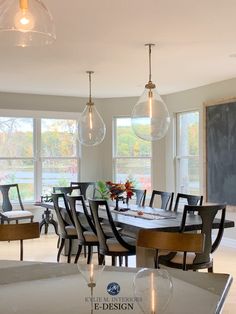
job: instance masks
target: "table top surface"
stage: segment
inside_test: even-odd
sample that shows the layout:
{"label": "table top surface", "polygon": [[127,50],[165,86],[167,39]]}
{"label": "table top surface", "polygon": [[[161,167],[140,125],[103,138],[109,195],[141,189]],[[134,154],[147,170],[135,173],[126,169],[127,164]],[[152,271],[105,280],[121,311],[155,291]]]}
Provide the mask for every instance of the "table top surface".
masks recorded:
{"label": "table top surface", "polygon": [[[0,303],[1,313],[8,314],[18,313],[19,314],[40,314],[44,313],[57,314],[63,314],[68,313],[73,314],[84,313],[82,314],[92,313],[89,296],[91,291],[78,268],[77,265],[71,264],[6,261],[0,261]],[[168,314],[179,314],[220,313],[232,281],[232,277],[227,274],[213,274],[197,272],[167,269],[173,285],[165,313]],[[140,309],[143,299],[138,301],[133,297],[137,296],[134,291],[134,280],[135,276],[140,269],[134,268],[107,267],[106,266],[97,281],[96,286],[93,291],[94,302],[92,306],[98,308],[93,313],[113,313],[112,307],[119,306],[119,304],[131,304],[133,309],[123,307],[122,313],[142,313]],[[108,285],[115,282],[120,285],[120,292],[114,296],[110,295],[108,291]],[[105,309],[109,306],[110,310]]]}
{"label": "table top surface", "polygon": [[[132,210],[137,212],[136,215],[127,215],[128,212],[116,212],[112,211],[113,220],[122,228],[127,229],[132,232],[138,232],[142,228],[159,230],[172,231],[178,231],[181,223],[182,217],[182,212],[166,211],[162,209],[147,207],[140,207],[136,205],[128,205]],[[186,231],[200,230],[202,224],[201,219],[198,215],[188,215],[186,222]],[[153,219],[147,219],[139,215],[138,214],[140,210],[144,212],[153,214]],[[35,204],[46,208],[54,209],[53,203],[43,203],[39,202]],[[234,221],[229,220],[225,220],[224,228],[229,228],[234,227]],[[220,219],[216,218],[213,224],[213,229],[218,229],[219,227]],[[107,219],[106,213],[101,211],[98,215],[102,218]],[[77,210],[82,213],[83,211],[81,206],[78,206]]]}

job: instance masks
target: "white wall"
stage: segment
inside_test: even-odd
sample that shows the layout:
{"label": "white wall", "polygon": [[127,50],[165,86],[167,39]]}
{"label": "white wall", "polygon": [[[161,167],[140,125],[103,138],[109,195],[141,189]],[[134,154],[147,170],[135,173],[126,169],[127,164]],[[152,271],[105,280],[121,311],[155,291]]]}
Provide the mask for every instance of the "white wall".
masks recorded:
{"label": "white wall", "polygon": [[[96,147],[82,147],[81,152],[81,180],[99,180],[97,179],[107,180],[112,179],[112,118],[115,116],[129,116],[137,100],[137,97],[129,97],[125,98],[116,98],[94,99],[95,104],[102,116],[106,125],[107,131],[106,136],[103,143]],[[201,166],[203,163],[202,151],[203,143],[202,121],[203,115],[203,103],[210,100],[236,96],[236,79],[232,79],[185,91],[164,96],[163,97],[168,107],[171,117],[174,117],[176,112],[199,109],[200,111],[200,150]],[[33,95],[24,94],[0,93],[0,108],[22,110],[36,110],[74,112],[81,112],[85,106],[87,98],[55,96]],[[174,118],[172,122],[167,134],[166,138],[153,144],[153,188],[162,189],[170,191],[175,191],[174,162]],[[203,169],[201,169],[201,181],[203,174]]]}

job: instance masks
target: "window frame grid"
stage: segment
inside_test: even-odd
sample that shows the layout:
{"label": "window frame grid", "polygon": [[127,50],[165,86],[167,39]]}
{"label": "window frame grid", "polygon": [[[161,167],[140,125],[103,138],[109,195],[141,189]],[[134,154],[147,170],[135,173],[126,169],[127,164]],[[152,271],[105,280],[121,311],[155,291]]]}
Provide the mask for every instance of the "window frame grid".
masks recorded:
{"label": "window frame grid", "polygon": [[[21,118],[29,118],[33,120],[33,156],[31,157],[0,157],[0,160],[32,160],[34,168],[33,173],[34,177],[33,186],[34,193],[33,198],[33,202],[36,200],[40,200],[42,193],[42,162],[45,160],[76,160],[77,168],[78,169],[77,176],[77,180],[79,180],[80,168],[81,164],[80,159],[81,152],[80,145],[76,139],[76,149],[75,156],[69,157],[49,157],[41,156],[41,119],[74,120],[76,124],[76,133],[77,131],[77,122],[80,115],[81,114],[77,112],[75,113],[44,111],[15,110],[0,109],[0,117],[4,117]],[[32,203],[32,201],[26,201],[26,203]]]}
{"label": "window frame grid", "polygon": [[117,148],[117,135],[116,131],[117,127],[117,120],[120,119],[124,119],[128,118],[131,119],[131,117],[129,116],[115,116],[114,118],[113,116],[112,127],[112,173],[112,178],[115,183],[117,181],[116,170],[117,160],[122,160],[126,159],[127,160],[138,159],[149,160],[150,162],[150,179],[151,187],[152,189],[153,181],[153,174],[152,176],[153,170],[153,148],[152,143],[150,149],[151,147],[150,155],[148,156],[123,156],[116,156]]}
{"label": "window frame grid", "polygon": [[[194,159],[198,159],[199,163],[200,161],[200,112],[198,109],[194,110],[195,109],[187,111],[179,112],[176,113],[175,124],[175,133],[176,131],[175,138],[175,188],[175,192],[177,193],[181,193],[180,176],[180,168],[181,160],[185,159],[189,160]],[[198,155],[180,155],[180,148],[179,148],[181,143],[180,138],[180,118],[181,114],[189,114],[192,113],[198,113]],[[201,178],[199,173],[199,194],[201,190]]]}

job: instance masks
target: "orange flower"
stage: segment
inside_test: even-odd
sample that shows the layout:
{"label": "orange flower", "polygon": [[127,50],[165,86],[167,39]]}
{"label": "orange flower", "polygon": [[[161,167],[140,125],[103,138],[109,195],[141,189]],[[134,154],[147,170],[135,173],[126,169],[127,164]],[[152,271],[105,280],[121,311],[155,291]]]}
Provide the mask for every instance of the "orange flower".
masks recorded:
{"label": "orange flower", "polygon": [[110,196],[112,200],[113,200],[119,196],[120,195],[124,193],[126,193],[127,197],[127,199],[130,199],[134,193],[133,193],[132,189],[133,189],[132,181],[131,183],[128,179],[124,184],[120,183],[114,183],[110,181],[107,181],[106,183],[108,187],[110,192]]}

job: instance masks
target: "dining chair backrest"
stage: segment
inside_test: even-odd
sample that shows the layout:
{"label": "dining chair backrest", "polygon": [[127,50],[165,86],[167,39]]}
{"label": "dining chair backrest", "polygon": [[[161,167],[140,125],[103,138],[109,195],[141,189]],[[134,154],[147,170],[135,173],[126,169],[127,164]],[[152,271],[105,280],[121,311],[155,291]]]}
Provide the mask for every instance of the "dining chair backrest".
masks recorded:
{"label": "dining chair backrest", "polygon": [[96,229],[94,223],[93,217],[91,212],[89,212],[88,207],[85,202],[85,199],[83,195],[81,195],[71,196],[67,195],[67,199],[73,199],[73,204],[75,207],[75,211],[76,209],[76,202],[78,201],[80,205],[81,206],[82,206],[85,217],[88,225],[92,231],[96,234]]}
{"label": "dining chair backrest", "polygon": [[72,225],[74,224],[72,215],[70,211],[66,197],[67,196],[63,193],[52,193],[52,199],[56,213],[58,222],[62,236],[66,236],[67,234],[65,226]]}
{"label": "dining chair backrest", "polygon": [[54,187],[53,188],[53,193],[64,193],[65,195],[69,195],[67,194],[71,195],[73,192],[74,191],[78,191],[80,194],[80,189],[78,187],[66,186],[56,186]]}
{"label": "dining chair backrest", "polygon": [[146,193],[146,189],[132,189],[133,194],[134,192],[135,198],[135,204],[139,206],[145,206]]}
{"label": "dining chair backrest", "polygon": [[94,182],[71,182],[70,185],[71,187],[75,187],[79,188],[81,196],[82,195],[83,195],[85,200],[87,199],[87,194],[90,187],[92,188],[91,195],[94,199],[95,189],[95,187],[96,183]]}
{"label": "dining chair backrest", "polygon": [[40,236],[39,227],[39,223],[37,222],[32,222],[30,223],[23,223],[17,224],[19,223],[13,224],[0,224],[0,241],[12,241],[19,240],[20,242],[20,260],[23,260],[23,240],[30,239],[39,238]]}
{"label": "dining chair backrest", "polygon": [[187,205],[202,205],[203,201],[203,196],[192,195],[188,194],[178,193],[176,197],[174,208],[174,211],[178,211],[179,209],[181,199],[182,201],[183,199],[186,203],[187,201]]}
{"label": "dining chair backrest", "polygon": [[[159,267],[159,262],[158,264],[160,250],[175,252],[183,252],[183,260],[182,267],[185,271],[186,267],[186,263],[187,253],[193,252],[194,253],[202,253],[204,249],[205,238],[205,234],[189,233],[169,232],[165,232],[148,229],[141,229],[138,234],[137,247],[156,250],[152,257],[155,261],[156,267]],[[145,259],[145,253],[141,250],[137,248],[136,254],[137,256],[137,267],[147,267]]]}
{"label": "dining chair backrest", "polygon": [[171,210],[172,208],[172,206],[174,194],[173,192],[166,192],[154,190],[153,189],[149,205],[151,207],[153,207],[156,197],[159,197],[160,199],[160,208],[166,210]]}
{"label": "dining chair backrest", "polygon": [[107,217],[110,227],[111,227],[112,235],[125,249],[129,250],[133,250],[133,247],[126,242],[125,242],[117,229],[113,220],[111,212],[108,204],[106,200],[103,200],[89,199],[89,203],[94,222],[95,223],[96,231],[99,243],[99,249],[101,253],[102,254],[106,255],[108,251],[108,248],[106,242],[106,238],[107,238],[103,230],[100,217],[99,215],[99,211],[102,210],[105,214]]}
{"label": "dining chair backrest", "polygon": [[86,231],[76,211],[76,205],[78,202],[84,207],[82,208],[86,208],[86,206],[84,202],[84,198],[82,195],[78,196],[74,196],[68,195],[66,197],[68,201],[71,212],[75,226],[77,232],[78,238],[80,244],[84,244],[86,241],[84,235],[84,231]]}
{"label": "dining chair backrest", "polygon": [[89,204],[91,212],[92,217],[94,222],[99,243],[99,249],[104,255],[107,253],[108,249],[108,247],[106,243],[106,236],[104,231],[102,227],[101,220],[98,213],[99,209],[100,206],[104,206],[104,201],[102,200],[93,200],[89,199]]}
{"label": "dining chair backrest", "polygon": [[[217,205],[209,205],[199,206],[189,205],[185,205],[183,213],[182,220],[180,228],[180,232],[184,232],[185,230],[186,221],[189,215],[190,220],[193,214],[196,214],[201,217],[202,222],[200,232],[205,235],[205,245],[204,252],[200,253],[197,253],[195,258],[193,262],[195,264],[199,264],[208,263],[210,260],[210,254],[216,250],[219,245],[223,235],[226,210],[226,204],[219,204]],[[215,240],[212,239],[212,232],[214,225],[214,220],[217,214],[220,215],[220,221],[218,227],[218,231]]]}
{"label": "dining chair backrest", "polygon": [[0,185],[0,190],[2,194],[2,210],[5,212],[14,210],[13,209],[12,202],[10,194],[14,195],[14,202],[17,202],[17,205],[19,205],[21,210],[24,210],[24,207],[21,198],[18,184],[8,184],[4,185]]}

